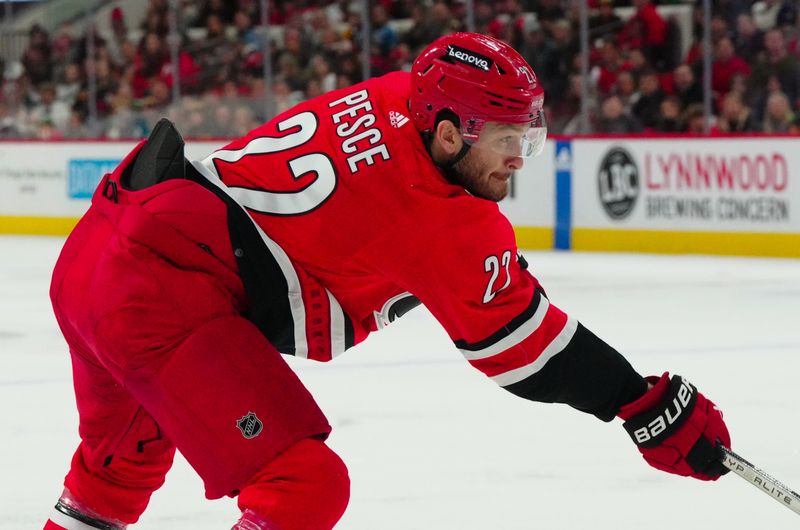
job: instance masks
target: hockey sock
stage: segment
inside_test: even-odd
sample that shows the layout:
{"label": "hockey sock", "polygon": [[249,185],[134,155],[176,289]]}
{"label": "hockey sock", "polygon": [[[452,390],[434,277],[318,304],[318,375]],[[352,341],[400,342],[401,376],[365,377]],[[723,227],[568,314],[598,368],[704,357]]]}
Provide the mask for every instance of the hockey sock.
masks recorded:
{"label": "hockey sock", "polygon": [[239,507],[245,512],[251,510],[275,526],[233,527],[239,530],[330,530],[342,516],[349,500],[349,479],[345,465],[339,457],[321,440],[307,438],[292,445],[256,474],[240,492],[238,500]]}

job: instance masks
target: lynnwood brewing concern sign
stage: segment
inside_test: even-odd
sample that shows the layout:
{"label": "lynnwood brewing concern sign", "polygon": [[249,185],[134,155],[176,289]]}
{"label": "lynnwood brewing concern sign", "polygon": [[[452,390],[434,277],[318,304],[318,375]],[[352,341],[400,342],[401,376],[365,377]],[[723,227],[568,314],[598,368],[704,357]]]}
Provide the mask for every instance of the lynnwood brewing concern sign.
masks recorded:
{"label": "lynnwood brewing concern sign", "polygon": [[800,190],[797,180],[800,169],[800,152],[797,141],[783,138],[763,139],[748,138],[740,140],[728,139],[706,140],[659,139],[612,141],[574,140],[576,186],[573,191],[575,227],[675,230],[756,232],[800,232],[800,218],[795,210],[800,202]]}

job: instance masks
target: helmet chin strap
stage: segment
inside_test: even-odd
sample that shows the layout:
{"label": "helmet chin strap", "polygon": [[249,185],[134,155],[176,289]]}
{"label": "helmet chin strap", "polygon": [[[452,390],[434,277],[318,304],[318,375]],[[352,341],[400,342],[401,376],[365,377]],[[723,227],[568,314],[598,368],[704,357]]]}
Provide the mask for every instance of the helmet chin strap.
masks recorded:
{"label": "helmet chin strap", "polygon": [[423,133],[423,143],[435,166],[439,168],[443,173],[446,179],[450,182],[456,184],[458,183],[458,179],[455,178],[456,173],[454,166],[466,156],[471,146],[466,142],[462,142],[462,146],[458,153],[455,156],[448,160],[438,161],[433,157],[432,150],[432,143],[433,137],[430,132]]}

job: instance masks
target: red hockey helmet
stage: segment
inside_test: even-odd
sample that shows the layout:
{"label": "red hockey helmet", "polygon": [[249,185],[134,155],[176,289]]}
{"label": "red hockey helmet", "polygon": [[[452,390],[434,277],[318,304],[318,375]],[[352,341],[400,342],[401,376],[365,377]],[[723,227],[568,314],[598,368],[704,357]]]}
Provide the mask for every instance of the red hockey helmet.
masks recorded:
{"label": "red hockey helmet", "polygon": [[412,67],[410,109],[415,126],[420,132],[433,131],[438,112],[446,109],[452,111],[460,120],[462,136],[469,143],[477,142],[483,127],[487,122],[530,126],[524,132],[521,144],[514,147],[514,155],[533,156],[541,151],[547,134],[543,111],[544,93],[531,67],[511,46],[494,38],[479,34],[462,32],[441,37],[428,46],[415,61]]}

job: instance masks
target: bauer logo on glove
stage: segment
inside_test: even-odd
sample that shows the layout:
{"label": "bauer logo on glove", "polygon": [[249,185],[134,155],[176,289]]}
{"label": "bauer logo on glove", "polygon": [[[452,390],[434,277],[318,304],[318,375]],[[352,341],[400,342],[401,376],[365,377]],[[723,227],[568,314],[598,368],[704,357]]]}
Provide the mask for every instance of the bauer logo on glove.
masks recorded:
{"label": "bauer logo on glove", "polygon": [[[642,414],[625,423],[625,427],[635,443],[642,447],[655,447],[665,438],[671,435],[688,417],[695,404],[697,397],[697,389],[681,376],[676,376],[672,379],[667,397],[665,409],[655,409],[647,413]],[[640,427],[641,423],[647,423]]]}
{"label": "bauer logo on glove", "polygon": [[730,437],[719,409],[683,377],[677,375],[670,378],[668,372],[659,377],[649,377],[645,379],[653,386],[640,398],[622,407],[618,414],[625,422],[623,426],[636,444],[644,459],[652,466],[660,470],[684,476],[689,476],[702,480],[715,480],[728,471],[721,462],[715,448],[718,441],[726,446],[730,446]]}

